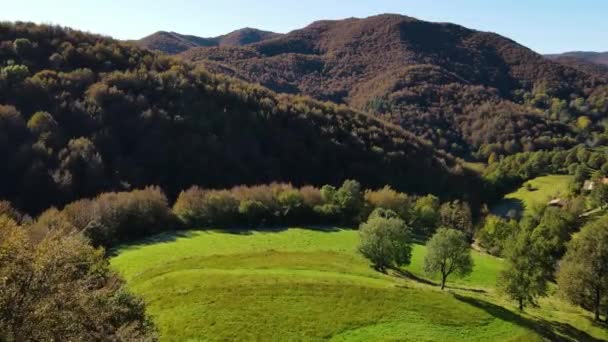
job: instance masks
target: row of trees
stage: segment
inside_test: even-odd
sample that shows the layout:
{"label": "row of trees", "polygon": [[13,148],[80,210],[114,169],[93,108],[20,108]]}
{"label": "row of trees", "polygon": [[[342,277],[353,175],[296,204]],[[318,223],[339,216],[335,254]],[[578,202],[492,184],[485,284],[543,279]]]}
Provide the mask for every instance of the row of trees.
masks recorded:
{"label": "row of trees", "polygon": [[338,224],[352,226],[366,220],[374,209],[380,208],[389,210],[411,227],[413,235],[424,237],[432,235],[438,226],[445,225],[453,227],[463,232],[470,238],[474,236],[473,221],[470,205],[458,200],[442,203],[434,195],[414,196],[399,192],[387,186],[378,190],[363,190],[358,182],[348,179],[338,188],[328,185],[319,188],[311,186],[296,188],[287,184],[275,184],[259,186],[241,186],[226,190],[207,190],[196,187],[181,192],[172,210],[187,227],[227,227],[242,225],[252,227],[264,225],[289,224]]}
{"label": "row of trees", "polygon": [[[390,268],[397,269],[402,266],[409,265],[411,261],[413,239],[412,230],[405,221],[398,216],[393,210],[378,208],[372,212],[367,221],[361,224],[359,230],[361,242],[358,250],[370,261],[375,269],[383,272]],[[427,243],[427,252],[424,262],[424,270],[429,275],[439,275],[441,288],[443,290],[450,275],[465,276],[471,273],[473,268],[473,263],[470,246],[465,233],[459,230],[445,227],[440,227]]]}
{"label": "row of trees", "polygon": [[90,199],[82,199],[68,204],[60,210],[52,207],[33,219],[21,214],[6,201],[0,202],[0,214],[6,214],[16,220],[27,223],[31,234],[43,236],[47,229],[64,232],[81,232],[96,246],[111,247],[121,243],[151,236],[167,230],[199,228],[254,229],[279,225],[325,224],[355,226],[366,219],[375,208],[390,210],[410,226],[415,236],[424,237],[432,235],[439,226],[446,225],[461,230],[470,240],[474,235],[472,212],[467,202],[455,201],[442,203],[434,195],[414,196],[399,192],[387,186],[377,190],[364,189],[357,181],[347,180],[339,187],[328,185],[318,188],[313,186],[295,187],[290,184],[278,183],[255,186],[240,186],[224,190],[203,189],[196,186],[182,192],[172,207],[160,187],[147,187],[139,190],[103,193]]}
{"label": "row of trees", "polygon": [[555,259],[555,249],[548,248],[547,243],[542,239],[538,239],[534,231],[524,228],[516,237],[507,254],[507,268],[500,274],[499,287],[511,298],[517,301],[520,310],[529,305],[537,306],[537,299],[547,295],[549,281],[556,279],[559,293],[573,303],[593,312],[596,320],[600,320],[602,311],[608,318],[608,216],[605,216],[584,226],[579,233],[575,234],[570,242],[564,245],[566,251],[562,259]]}

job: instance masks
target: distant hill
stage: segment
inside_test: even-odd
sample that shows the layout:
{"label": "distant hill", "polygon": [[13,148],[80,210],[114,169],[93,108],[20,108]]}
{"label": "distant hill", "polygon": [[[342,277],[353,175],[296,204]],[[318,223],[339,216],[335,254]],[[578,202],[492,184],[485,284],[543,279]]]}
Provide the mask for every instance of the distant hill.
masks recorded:
{"label": "distant hill", "polygon": [[434,193],[446,197],[471,197],[473,206],[480,193],[481,182],[478,176],[469,172],[455,159],[401,128],[362,112],[300,96],[279,95],[263,87],[208,72],[175,58],[168,58],[130,44],[70,29],[27,23],[0,23],[0,153],[4,161],[0,164],[0,199],[6,199],[30,213],[107,191],[140,188],[147,185],[160,185],[171,198],[194,184],[210,188],[276,182],[291,182],[297,185],[312,184],[337,184],[346,179],[356,179],[368,187],[378,187],[386,184],[415,193]]}
{"label": "distant hill", "polygon": [[544,55],[548,58],[561,64],[572,67],[587,73],[603,76],[608,78],[608,52],[599,53],[597,52],[569,52],[561,54],[554,54]]}
{"label": "distant hill", "polygon": [[549,54],[545,56],[551,59],[572,58],[578,59],[586,61],[597,64],[606,65],[608,66],[608,52],[600,52],[578,51],[571,51],[573,52],[568,52],[560,54]]}
{"label": "distant hill", "polygon": [[334,21],[320,21],[277,38],[245,46],[191,48],[180,55],[185,59],[202,63],[209,69],[263,85],[279,92],[309,95],[317,99],[342,103],[383,117],[434,143],[437,147],[458,155],[469,156],[473,154],[483,157],[492,152],[508,154],[520,151],[571,145],[577,138],[571,126],[582,112],[571,111],[568,102],[577,97],[588,98],[590,90],[606,82],[600,78],[572,67],[556,63],[509,39],[493,33],[477,31],[449,23],[432,23],[405,16],[388,14],[361,19],[354,18]]}
{"label": "distant hill", "polygon": [[171,54],[176,54],[187,50],[191,48],[200,47],[223,46],[242,46],[263,41],[281,36],[281,34],[250,28],[244,28],[221,36],[210,38],[204,38],[191,35],[185,35],[173,32],[160,31],[136,41],[137,45],[153,50],[157,50]]}

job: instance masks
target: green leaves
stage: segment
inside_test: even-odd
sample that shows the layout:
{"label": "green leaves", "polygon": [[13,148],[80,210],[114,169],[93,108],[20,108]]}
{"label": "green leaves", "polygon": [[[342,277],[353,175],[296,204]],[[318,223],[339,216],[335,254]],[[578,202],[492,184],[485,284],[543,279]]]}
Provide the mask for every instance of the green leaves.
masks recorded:
{"label": "green leaves", "polygon": [[536,300],[538,297],[545,296],[547,292],[547,280],[548,274],[547,265],[544,261],[546,257],[543,250],[535,246],[532,236],[529,230],[525,228],[521,230],[516,239],[507,251],[507,267],[499,276],[498,286],[499,290],[509,297],[517,302],[520,310],[529,304],[536,305]]}
{"label": "green leaves", "polygon": [[598,220],[587,225],[576,235],[568,245],[567,251],[561,263],[557,276],[558,287],[560,292],[573,303],[595,312],[595,318],[599,320],[600,311],[603,304],[605,310],[608,299],[608,216],[604,216]]}
{"label": "green leaves", "polygon": [[377,209],[370,216],[367,222],[363,223],[359,229],[361,240],[361,244],[358,249],[366,258],[370,260],[376,269],[383,271],[388,268],[401,266],[409,264],[411,259],[412,247],[411,231],[404,221],[398,218],[397,214],[389,210],[381,209]]}
{"label": "green leaves", "polygon": [[440,228],[427,244],[427,252],[424,262],[424,269],[427,274],[431,275],[439,273],[442,277],[442,281],[441,285],[443,290],[447,277],[453,274],[460,277],[466,276],[472,272],[474,264],[471,255],[470,247],[464,233],[454,229],[444,228]]}

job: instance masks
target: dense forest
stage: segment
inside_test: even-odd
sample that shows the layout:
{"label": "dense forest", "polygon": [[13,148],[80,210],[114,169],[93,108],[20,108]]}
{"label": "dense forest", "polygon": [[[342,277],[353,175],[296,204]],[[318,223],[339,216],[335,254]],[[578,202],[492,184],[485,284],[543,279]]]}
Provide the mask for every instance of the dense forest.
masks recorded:
{"label": "dense forest", "polygon": [[[108,261],[141,240],[144,244],[189,239],[186,230],[195,229],[246,239],[255,230],[273,231],[275,237],[290,227],[303,227],[324,234],[356,231],[355,239],[321,252],[321,273],[294,263],[294,270],[322,279],[336,267],[361,273],[340,278],[339,298],[353,292],[342,291],[373,272],[370,282],[378,290],[416,291],[416,300],[425,301],[431,285],[451,292],[448,300],[474,303],[471,307],[531,330],[541,325],[556,336],[569,336],[577,329],[551,326],[535,317],[520,316],[504,308],[506,297],[521,311],[540,307],[540,298],[551,296],[551,314],[577,306],[594,313],[594,329],[606,329],[600,322],[608,310],[608,218],[608,78],[600,65],[560,57],[555,63],[504,37],[451,24],[430,23],[397,15],[383,15],[368,18],[318,22],[284,35],[247,28],[212,39],[161,31],[139,41],[126,42],[62,27],[19,22],[0,24],[0,227],[0,341],[54,340],[151,341],[158,339],[157,321],[135,287],[128,287]],[[527,182],[544,174],[566,178],[568,191],[529,206],[516,214],[494,215],[490,207],[512,190],[537,191]],[[446,283],[474,273],[473,251],[484,273],[492,262],[499,266],[476,288],[447,287]],[[274,262],[282,267],[280,277],[292,271],[282,259],[310,259],[303,249],[290,254],[283,250]],[[426,254],[420,267],[426,279],[405,268],[422,249]],[[252,259],[263,261],[277,250],[256,250]],[[186,294],[185,288],[173,287],[159,298]],[[559,322],[582,317],[586,328],[592,321],[578,311]],[[396,297],[382,297],[381,307],[404,299]],[[198,259],[187,259],[199,270],[208,266]],[[265,264],[248,272],[264,276]],[[247,254],[239,254],[234,264],[246,263]],[[345,265],[337,257],[346,250],[349,254]],[[392,281],[416,281],[412,288]],[[273,296],[278,279],[269,277]],[[443,314],[431,303],[433,316]],[[225,273],[241,276],[237,268]],[[231,301],[237,296],[229,284]]]}
{"label": "dense forest", "polygon": [[185,59],[201,63],[212,70],[261,84],[279,92],[306,94],[318,99],[344,103],[387,119],[434,143],[438,148],[468,159],[485,159],[493,152],[502,155],[560,147],[568,148],[604,133],[603,121],[607,112],[605,90],[596,90],[598,86],[606,84],[606,76],[594,68],[574,67],[554,62],[508,39],[493,33],[475,31],[454,24],[432,23],[398,15],[382,15],[361,19],[350,19],[334,21],[320,21],[277,38],[239,47],[190,48],[180,55]]}
{"label": "dense forest", "polygon": [[479,193],[469,189],[481,189],[482,181],[450,156],[436,151],[431,145],[398,127],[348,108],[299,96],[278,95],[264,88],[210,73],[201,68],[126,43],[65,28],[21,23],[0,25],[0,147],[5,161],[0,167],[0,196],[26,212],[36,213],[52,205],[61,205],[80,198],[93,196],[103,191],[132,189],[157,184],[172,198],[189,186],[223,187],[284,181],[300,185],[337,184],[348,178],[360,179],[368,186],[392,184],[399,189],[415,193],[435,193],[444,197],[469,195],[472,202],[478,202]]}

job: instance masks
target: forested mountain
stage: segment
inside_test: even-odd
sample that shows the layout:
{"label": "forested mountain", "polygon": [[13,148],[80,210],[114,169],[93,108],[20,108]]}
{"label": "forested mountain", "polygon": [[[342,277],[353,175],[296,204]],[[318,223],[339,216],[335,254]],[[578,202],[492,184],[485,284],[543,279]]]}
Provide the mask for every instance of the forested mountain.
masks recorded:
{"label": "forested mountain", "polygon": [[170,197],[194,184],[212,188],[283,181],[298,184],[336,184],[347,178],[354,178],[369,186],[390,185],[412,192],[431,192],[446,196],[479,196],[480,182],[451,157],[440,152],[401,128],[343,106],[320,102],[301,96],[278,95],[265,88],[207,72],[199,67],[122,42],[65,28],[24,23],[1,23],[0,28],[0,148],[3,158],[0,168],[0,198],[10,200],[19,208],[31,212],[110,190],[121,190],[159,184]]}
{"label": "forested mountain", "polygon": [[278,37],[282,35],[272,32],[264,31],[252,28],[244,28],[221,36],[210,38],[206,38],[189,35],[184,35],[174,32],[160,31],[136,41],[137,44],[145,48],[162,51],[171,54],[176,54],[195,47],[228,46],[240,46],[259,42]]}
{"label": "forested mountain", "polygon": [[608,78],[608,52],[601,53],[595,52],[568,52],[561,54],[550,54],[544,56],[550,59],[561,64],[578,69],[584,72],[601,76],[602,77]]}
{"label": "forested mountain", "polygon": [[309,95],[318,99],[342,103],[383,117],[434,143],[437,147],[461,156],[485,158],[492,153],[509,154],[521,151],[571,146],[577,141],[587,140],[607,113],[603,93],[591,93],[606,82],[602,77],[554,62],[511,40],[493,33],[481,32],[448,23],[431,23],[404,16],[388,14],[366,18],[316,22],[304,28],[274,39],[240,47],[191,48],[181,54],[184,59],[200,62],[210,69],[253,82],[258,82],[278,92]]}
{"label": "forested mountain", "polygon": [[571,51],[573,52],[568,52],[560,54],[549,54],[545,56],[551,59],[558,60],[564,58],[573,58],[589,62],[596,64],[604,65],[608,66],[608,52],[601,52],[579,51]]}

